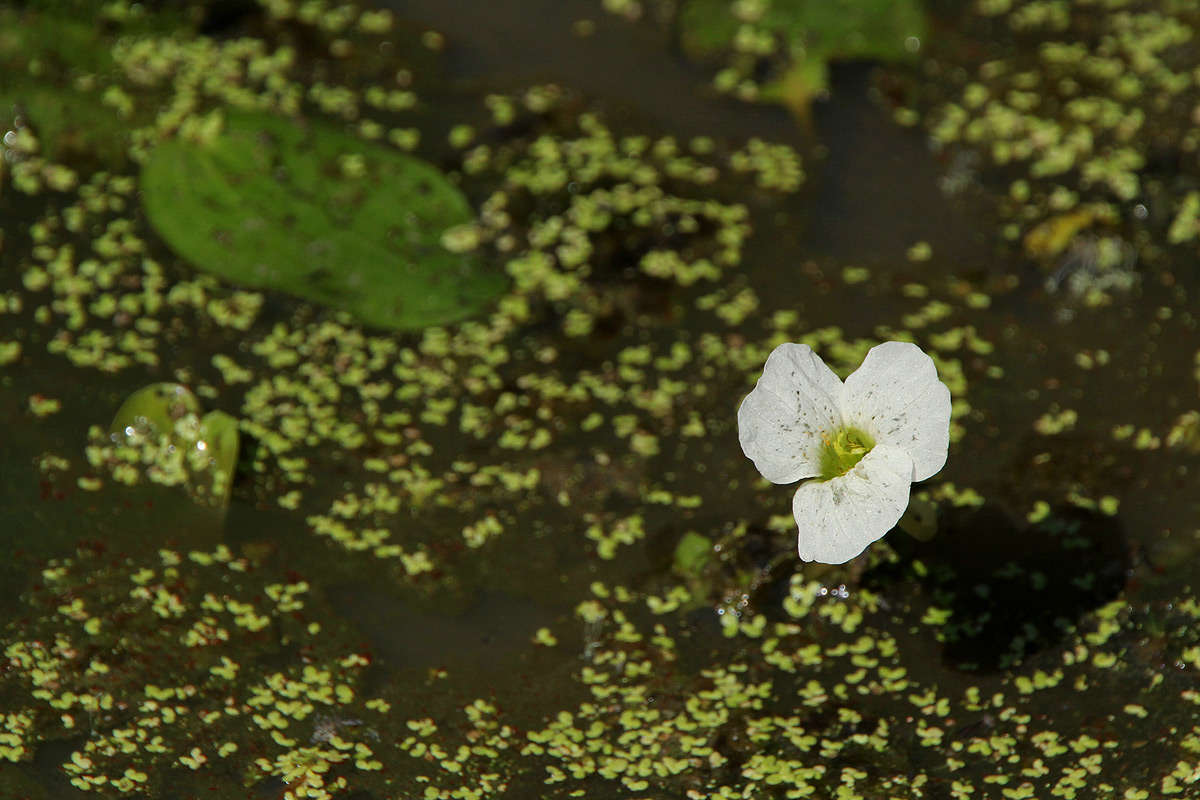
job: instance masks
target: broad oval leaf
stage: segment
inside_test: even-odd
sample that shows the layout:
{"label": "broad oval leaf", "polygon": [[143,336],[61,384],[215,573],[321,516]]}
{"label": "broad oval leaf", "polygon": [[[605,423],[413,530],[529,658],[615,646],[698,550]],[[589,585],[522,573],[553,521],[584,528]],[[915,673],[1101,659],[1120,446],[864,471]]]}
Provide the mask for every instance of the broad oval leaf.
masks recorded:
{"label": "broad oval leaf", "polygon": [[506,287],[506,278],[469,254],[450,252],[440,244],[444,230],[470,221],[474,214],[462,193],[429,163],[320,125],[268,115],[231,112],[222,131],[205,143],[176,139],[157,145],[142,170],[142,197],[148,218],[169,245],[197,268],[245,286],[274,289],[348,312],[363,323],[388,329],[415,329],[453,322],[475,314]]}
{"label": "broad oval leaf", "polygon": [[195,396],[187,387],[177,383],[163,382],[146,386],[129,395],[119,408],[110,426],[112,433],[124,433],[127,437],[144,436],[172,435],[177,421],[189,414],[199,415],[201,408]]}

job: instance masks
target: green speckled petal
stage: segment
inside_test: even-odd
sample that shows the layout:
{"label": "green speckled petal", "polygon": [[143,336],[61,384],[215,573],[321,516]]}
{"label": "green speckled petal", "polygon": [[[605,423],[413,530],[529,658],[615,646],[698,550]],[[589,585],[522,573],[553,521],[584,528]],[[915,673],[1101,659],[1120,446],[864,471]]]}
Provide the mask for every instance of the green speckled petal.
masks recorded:
{"label": "green speckled petal", "polygon": [[785,342],[776,348],[767,359],[763,373],[754,389],[743,401],[738,412],[739,441],[745,454],[750,458],[763,476],[774,483],[784,484],[820,474],[823,440],[841,425],[838,403],[842,389],[841,381],[808,345]]}
{"label": "green speckled petal", "polygon": [[887,342],[870,349],[860,368],[847,378],[843,391],[842,406],[847,424],[863,429],[880,442],[903,448],[911,457],[914,467],[910,481],[921,481],[937,473],[945,464],[948,452],[951,399],[949,389],[939,380],[933,360],[913,343]]}
{"label": "green speckled petal", "polygon": [[860,554],[866,547],[886,534],[900,519],[908,503],[913,461],[901,448],[879,443],[848,474],[826,481],[809,481],[800,486],[793,499],[793,511],[798,527],[798,552],[802,560],[832,564],[843,563]]}

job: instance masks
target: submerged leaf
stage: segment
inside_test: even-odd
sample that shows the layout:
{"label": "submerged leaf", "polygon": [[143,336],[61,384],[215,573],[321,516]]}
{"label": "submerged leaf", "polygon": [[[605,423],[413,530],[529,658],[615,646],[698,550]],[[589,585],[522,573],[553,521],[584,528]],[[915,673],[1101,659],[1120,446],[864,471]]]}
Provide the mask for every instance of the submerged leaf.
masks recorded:
{"label": "submerged leaf", "polygon": [[34,4],[17,4],[17,8],[0,8],[0,120],[0,130],[8,130],[17,124],[29,126],[39,142],[41,154],[55,161],[83,162],[111,168],[126,163],[131,130],[148,121],[115,82],[118,73],[111,54],[111,43],[118,35],[156,26],[168,30],[174,26],[176,14],[142,15],[119,24],[110,19],[100,25],[94,1],[48,0]]}
{"label": "submerged leaf", "polygon": [[223,131],[204,144],[181,140],[166,141],[155,149],[142,170],[143,201],[150,221],[171,246],[196,267],[242,285],[275,289],[346,311],[367,324],[393,329],[414,329],[456,321],[477,313],[507,285],[502,274],[487,268],[469,254],[451,253],[441,243],[442,232],[473,218],[467,200],[440,172],[425,162],[322,126],[261,114],[231,113]]}
{"label": "submerged leaf", "polygon": [[114,442],[130,452],[135,464],[144,468],[151,481],[168,485],[186,484],[193,500],[204,505],[222,507],[227,506],[238,455],[240,437],[237,419],[223,412],[214,410],[200,417],[201,407],[194,394],[185,386],[175,383],[156,383],[134,392],[123,403],[110,426]]}
{"label": "submerged leaf", "polygon": [[[686,51],[700,57],[712,56],[731,48],[739,49],[738,35],[744,36],[748,25],[768,36],[781,37],[783,52],[815,54],[822,59],[902,59],[911,54],[905,45],[908,37],[921,37],[926,27],[921,3],[911,0],[775,0],[761,3],[757,13],[749,14],[739,4],[721,0],[686,0],[680,15],[680,29]],[[746,50],[746,44],[741,43],[740,49]]]}
{"label": "submerged leaf", "polygon": [[[910,57],[920,45],[926,26],[922,6],[915,0],[760,0],[751,4],[725,0],[686,0],[681,6],[677,25],[683,50],[694,59],[719,62],[725,66],[715,83],[723,91],[736,90],[743,98],[782,103],[806,118],[811,101],[828,91],[828,64],[840,60],[902,60]],[[755,86],[747,95],[747,85]]]}
{"label": "submerged leaf", "polygon": [[932,541],[938,532],[937,505],[926,497],[920,496],[910,496],[909,505],[896,525],[915,539],[922,542]]}
{"label": "submerged leaf", "polygon": [[196,444],[198,448],[202,442],[209,457],[208,473],[212,482],[201,487],[194,478],[190,489],[194,496],[200,493],[207,493],[210,504],[222,506],[228,505],[231,486],[238,456],[240,436],[237,419],[222,411],[212,411],[202,417],[200,423],[201,440]]}
{"label": "submerged leaf", "polygon": [[185,386],[175,383],[155,383],[136,391],[125,400],[118,410],[109,429],[114,433],[124,433],[125,437],[167,435],[173,431],[177,421],[189,414],[200,414],[200,405],[193,393]]}
{"label": "submerged leaf", "polygon": [[713,543],[709,538],[693,531],[687,531],[680,540],[674,552],[673,567],[676,573],[688,578],[696,578],[713,559]]}

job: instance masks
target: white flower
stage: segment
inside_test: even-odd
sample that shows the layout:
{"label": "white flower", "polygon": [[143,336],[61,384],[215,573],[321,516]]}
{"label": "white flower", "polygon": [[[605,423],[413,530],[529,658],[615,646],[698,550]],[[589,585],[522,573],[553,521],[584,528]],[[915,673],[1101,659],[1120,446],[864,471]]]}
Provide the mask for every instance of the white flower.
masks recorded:
{"label": "white flower", "polygon": [[768,481],[783,484],[811,478],[799,486],[793,499],[793,512],[799,528],[798,548],[801,559],[834,564],[847,562],[894,527],[908,506],[911,483],[929,478],[940,470],[947,459],[951,405],[949,389],[939,380],[933,360],[917,346],[902,342],[886,342],[871,349],[859,369],[842,382],[807,344],[783,343],[770,354],[755,388],[744,399],[737,414],[741,448]]}

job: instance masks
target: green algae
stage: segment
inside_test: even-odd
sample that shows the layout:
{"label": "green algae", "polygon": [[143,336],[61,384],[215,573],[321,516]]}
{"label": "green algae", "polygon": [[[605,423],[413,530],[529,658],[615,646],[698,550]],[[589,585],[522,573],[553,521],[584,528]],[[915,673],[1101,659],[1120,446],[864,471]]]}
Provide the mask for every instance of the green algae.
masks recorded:
{"label": "green algae", "polygon": [[167,141],[157,146],[144,166],[141,180],[146,214],[165,240],[196,267],[242,285],[274,289],[347,311],[366,324],[387,329],[416,329],[454,321],[479,313],[504,287],[504,279],[471,256],[452,252],[441,245],[444,231],[469,219],[469,208],[462,194],[430,165],[386,148],[355,140],[321,124],[262,115],[230,114],[222,131],[207,142]]}

